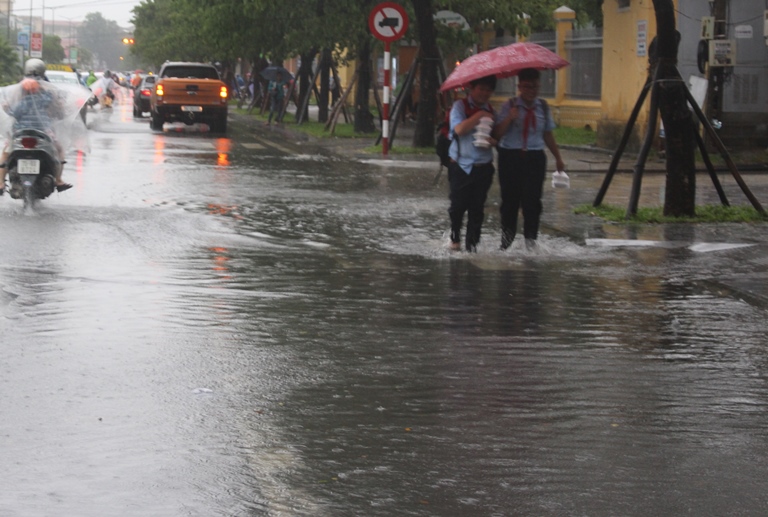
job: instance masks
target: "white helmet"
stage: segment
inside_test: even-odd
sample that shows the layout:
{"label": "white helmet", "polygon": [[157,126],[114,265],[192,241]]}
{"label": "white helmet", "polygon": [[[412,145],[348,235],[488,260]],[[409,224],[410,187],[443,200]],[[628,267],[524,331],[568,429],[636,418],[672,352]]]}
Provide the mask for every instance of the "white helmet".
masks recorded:
{"label": "white helmet", "polygon": [[32,58],[27,60],[24,67],[24,75],[27,77],[36,77],[42,79],[45,75],[46,70],[46,66],[45,62],[40,59],[36,58]]}

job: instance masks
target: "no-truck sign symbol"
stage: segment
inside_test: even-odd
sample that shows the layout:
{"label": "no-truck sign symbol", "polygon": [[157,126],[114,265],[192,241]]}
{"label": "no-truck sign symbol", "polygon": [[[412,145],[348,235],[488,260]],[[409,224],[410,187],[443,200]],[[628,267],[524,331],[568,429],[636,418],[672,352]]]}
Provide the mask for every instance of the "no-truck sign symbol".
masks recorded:
{"label": "no-truck sign symbol", "polygon": [[385,42],[391,42],[400,39],[405,33],[408,27],[408,20],[407,15],[402,6],[392,2],[384,2],[374,7],[369,16],[369,27],[372,33],[376,38]]}

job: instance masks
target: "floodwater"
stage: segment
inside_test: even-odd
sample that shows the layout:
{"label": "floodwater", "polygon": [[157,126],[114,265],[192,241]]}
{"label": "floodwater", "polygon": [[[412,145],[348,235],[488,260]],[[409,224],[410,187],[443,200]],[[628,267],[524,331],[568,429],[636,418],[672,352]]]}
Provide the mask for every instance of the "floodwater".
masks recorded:
{"label": "floodwater", "polygon": [[568,195],[589,200],[602,177],[573,176],[570,192],[547,192],[544,233],[539,250],[496,251],[498,221],[494,205],[488,209],[485,238],[477,255],[447,253],[446,186],[432,187],[434,173],[337,160],[285,139],[234,131],[222,139],[193,129],[154,134],[124,106],[92,128],[92,153],[70,157],[65,174],[76,188],[43,202],[35,213],[24,213],[17,201],[0,198],[0,458],[0,516],[268,516],[765,515],[768,510],[768,359],[765,306],[726,288],[723,277],[744,281],[765,270],[765,244],[735,235],[732,228],[629,231],[595,222],[575,229],[564,207]]}

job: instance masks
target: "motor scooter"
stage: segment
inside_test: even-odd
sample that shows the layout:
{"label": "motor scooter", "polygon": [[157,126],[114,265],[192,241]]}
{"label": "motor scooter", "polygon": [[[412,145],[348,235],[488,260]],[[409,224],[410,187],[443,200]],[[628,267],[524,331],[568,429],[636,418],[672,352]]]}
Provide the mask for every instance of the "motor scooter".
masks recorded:
{"label": "motor scooter", "polygon": [[11,198],[23,200],[25,207],[32,208],[37,201],[48,198],[54,190],[61,192],[72,187],[68,184],[56,185],[56,178],[60,176],[63,163],[64,150],[71,148],[83,152],[89,152],[88,131],[79,114],[91,94],[90,90],[78,84],[55,84],[39,80],[36,86],[28,82],[36,79],[26,78],[20,82],[0,88],[0,137],[5,139],[2,167],[6,169],[6,185]]}
{"label": "motor scooter", "polygon": [[96,105],[99,105],[101,109],[111,109],[115,98],[115,94],[111,91],[108,91],[99,95],[94,95],[90,97],[86,103],[87,106],[94,109]]}
{"label": "motor scooter", "polygon": [[12,199],[22,199],[25,207],[33,207],[36,201],[47,198],[56,189],[55,175],[61,164],[59,160],[56,145],[50,135],[37,129],[23,128],[17,130],[13,133],[10,152],[6,165],[8,172],[8,179],[10,183],[9,192]]}

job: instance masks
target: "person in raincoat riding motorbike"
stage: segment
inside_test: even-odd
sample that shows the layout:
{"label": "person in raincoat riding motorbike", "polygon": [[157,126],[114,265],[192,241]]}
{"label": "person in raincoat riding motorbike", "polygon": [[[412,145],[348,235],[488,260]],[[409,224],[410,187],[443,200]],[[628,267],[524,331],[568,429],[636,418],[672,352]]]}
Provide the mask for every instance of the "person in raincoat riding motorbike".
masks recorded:
{"label": "person in raincoat riding motorbike", "polygon": [[[12,105],[3,107],[15,119],[14,130],[20,128],[31,128],[43,131],[51,135],[56,147],[60,165],[54,174],[56,189],[60,192],[69,189],[73,185],[63,182],[62,177],[64,151],[53,131],[53,121],[62,112],[61,99],[57,97],[54,89],[43,88],[40,82],[45,82],[46,65],[41,59],[33,58],[25,62],[24,73],[24,78],[19,84],[21,88],[21,99]],[[0,159],[0,194],[4,193],[7,171],[7,162],[10,152],[7,144]]]}

